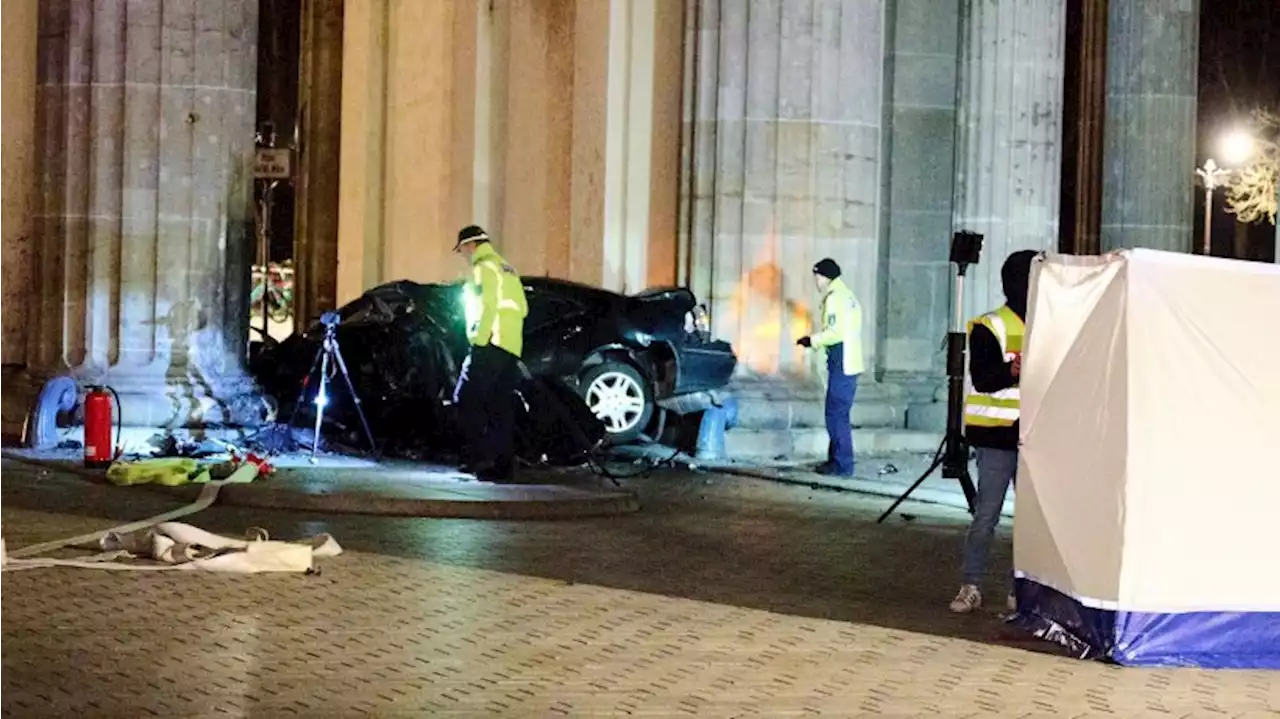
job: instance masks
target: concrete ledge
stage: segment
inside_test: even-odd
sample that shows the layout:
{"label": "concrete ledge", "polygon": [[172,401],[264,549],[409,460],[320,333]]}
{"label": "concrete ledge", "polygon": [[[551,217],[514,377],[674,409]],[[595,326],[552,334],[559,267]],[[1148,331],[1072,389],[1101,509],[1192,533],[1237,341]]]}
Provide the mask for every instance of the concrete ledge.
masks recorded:
{"label": "concrete ledge", "polygon": [[[766,464],[741,459],[700,460],[681,452],[673,461],[694,470],[770,481],[804,487],[856,493],[893,499],[902,495],[931,462],[932,454],[896,457],[893,462],[877,461],[873,457],[858,454],[858,471],[862,472],[875,465],[901,464],[901,469],[895,468],[892,473],[848,478],[830,477],[811,471],[812,462],[805,464],[795,460]],[[910,501],[943,506],[968,512],[967,504],[957,481],[943,478],[936,470],[909,497]],[[670,456],[668,448],[652,445],[622,447],[615,450],[619,455],[635,458],[665,459]],[[1002,516],[1013,517],[1014,500],[1011,494],[1003,505]],[[971,466],[971,472],[976,481],[976,466]],[[910,514],[910,510],[900,509],[899,514]]]}
{"label": "concrete ledge", "polygon": [[[849,478],[829,477],[810,472],[793,469],[776,469],[757,467],[725,465],[715,467],[714,471],[726,474],[773,481],[786,484],[850,492],[895,499],[907,491],[909,484],[853,477]],[[910,501],[949,507],[968,512],[968,506],[957,481],[943,480],[939,475],[935,481],[928,481],[909,494]],[[1002,506],[1002,516],[1012,518],[1015,503],[1010,496]],[[900,507],[898,513],[911,514]],[[942,484],[953,485],[943,489]]]}
{"label": "concrete ledge", "polygon": [[[370,466],[282,469],[274,476],[243,485],[227,485],[220,490],[217,504],[259,509],[288,510],[318,513],[466,519],[546,520],[621,516],[641,509],[636,494],[622,489],[573,487],[560,484],[497,484],[473,480],[461,480],[431,469],[415,469],[402,465],[387,467]],[[5,451],[6,459],[80,475],[104,483],[102,470],[86,470],[76,462],[35,458]],[[144,491],[169,495],[181,501],[193,501],[200,491],[200,484],[175,487],[143,485],[118,489],[122,492]]]}
{"label": "concrete ledge", "polygon": [[[725,452],[727,456],[743,459],[808,458],[825,458],[829,439],[824,428],[771,429],[752,429],[739,427],[727,431],[725,437]],[[932,453],[937,450],[942,438],[941,434],[889,428],[854,428],[855,451],[861,456],[881,455],[908,452]]]}
{"label": "concrete ledge", "polygon": [[[640,507],[637,497],[630,492],[583,489],[559,485],[504,485],[477,481],[463,482],[442,482],[379,478],[377,474],[368,474],[361,478],[269,478],[245,485],[224,487],[219,494],[219,503],[250,508],[369,515],[469,519],[543,520],[615,516],[636,512]],[[198,485],[173,488],[144,485],[147,489],[180,495],[192,499],[199,493]]]}

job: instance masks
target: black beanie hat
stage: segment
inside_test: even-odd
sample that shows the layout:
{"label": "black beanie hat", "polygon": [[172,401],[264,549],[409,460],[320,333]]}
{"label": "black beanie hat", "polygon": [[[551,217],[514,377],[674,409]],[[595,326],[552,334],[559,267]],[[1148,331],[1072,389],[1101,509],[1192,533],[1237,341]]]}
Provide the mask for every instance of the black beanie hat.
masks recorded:
{"label": "black beanie hat", "polygon": [[841,273],[841,269],[837,263],[832,259],[828,258],[824,258],[813,266],[813,272],[826,278],[833,279],[840,277]]}
{"label": "black beanie hat", "polygon": [[473,242],[481,242],[488,241],[489,237],[483,229],[477,225],[470,225],[459,231],[455,248],[456,249],[463,244]]}

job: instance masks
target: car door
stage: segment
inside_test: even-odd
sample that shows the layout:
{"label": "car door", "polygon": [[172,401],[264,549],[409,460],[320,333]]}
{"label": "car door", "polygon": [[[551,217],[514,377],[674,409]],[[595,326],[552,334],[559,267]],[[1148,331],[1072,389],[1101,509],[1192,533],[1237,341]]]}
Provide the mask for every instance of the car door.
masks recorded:
{"label": "car door", "polygon": [[586,350],[587,338],[584,331],[585,308],[578,302],[570,298],[526,286],[526,295],[529,307],[529,313],[525,320],[523,360],[532,374],[548,376],[568,376],[576,373]]}

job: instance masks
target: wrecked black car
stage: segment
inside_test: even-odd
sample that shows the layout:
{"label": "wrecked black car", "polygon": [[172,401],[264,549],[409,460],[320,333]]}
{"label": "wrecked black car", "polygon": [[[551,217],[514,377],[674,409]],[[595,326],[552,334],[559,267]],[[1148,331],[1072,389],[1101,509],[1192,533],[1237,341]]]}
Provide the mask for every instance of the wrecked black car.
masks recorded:
{"label": "wrecked black car", "polygon": [[[567,464],[581,461],[596,444],[630,442],[663,422],[666,408],[684,415],[710,406],[735,369],[736,359],[729,344],[709,338],[706,314],[687,289],[664,289],[626,296],[575,283],[543,278],[525,279],[530,314],[526,320],[524,360],[530,376],[521,384],[517,398],[518,451],[525,460]],[[450,456],[459,439],[454,432],[451,399],[459,368],[466,353],[464,293],[460,284],[421,284],[401,280],[376,287],[340,309],[335,337],[374,435],[383,453],[409,457]],[[324,328],[317,322],[302,333],[256,352],[249,365],[265,391],[277,400],[279,420],[309,426],[315,418],[314,384],[303,386],[324,337]],[[324,413],[325,432],[341,444],[358,447],[364,444],[359,421],[343,377],[331,368]]]}
{"label": "wrecked black car", "polygon": [[714,392],[726,386],[738,362],[729,343],[711,339],[706,308],[698,305],[691,291],[681,288],[657,289],[627,296],[580,284],[548,278],[526,278],[525,283],[530,312],[525,324],[524,361],[534,375],[561,378],[577,391],[594,415],[604,423],[609,442],[619,444],[634,441],[651,428],[660,407],[682,414],[703,410],[714,402]]}

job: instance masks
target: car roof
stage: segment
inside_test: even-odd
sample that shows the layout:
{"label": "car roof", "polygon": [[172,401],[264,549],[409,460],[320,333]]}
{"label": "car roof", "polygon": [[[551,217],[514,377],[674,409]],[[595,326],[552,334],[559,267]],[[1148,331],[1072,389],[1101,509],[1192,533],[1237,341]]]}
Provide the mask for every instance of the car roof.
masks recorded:
{"label": "car roof", "polygon": [[527,288],[543,293],[562,296],[570,299],[620,301],[626,298],[621,294],[590,285],[562,279],[547,277],[524,277],[523,282]]}
{"label": "car roof", "polygon": [[643,300],[661,299],[676,294],[687,294],[691,291],[686,288],[674,286],[661,286],[649,288],[629,296],[594,286],[569,280],[549,277],[524,277],[523,282],[528,288],[538,291],[570,296],[606,298],[616,300],[630,299]]}

